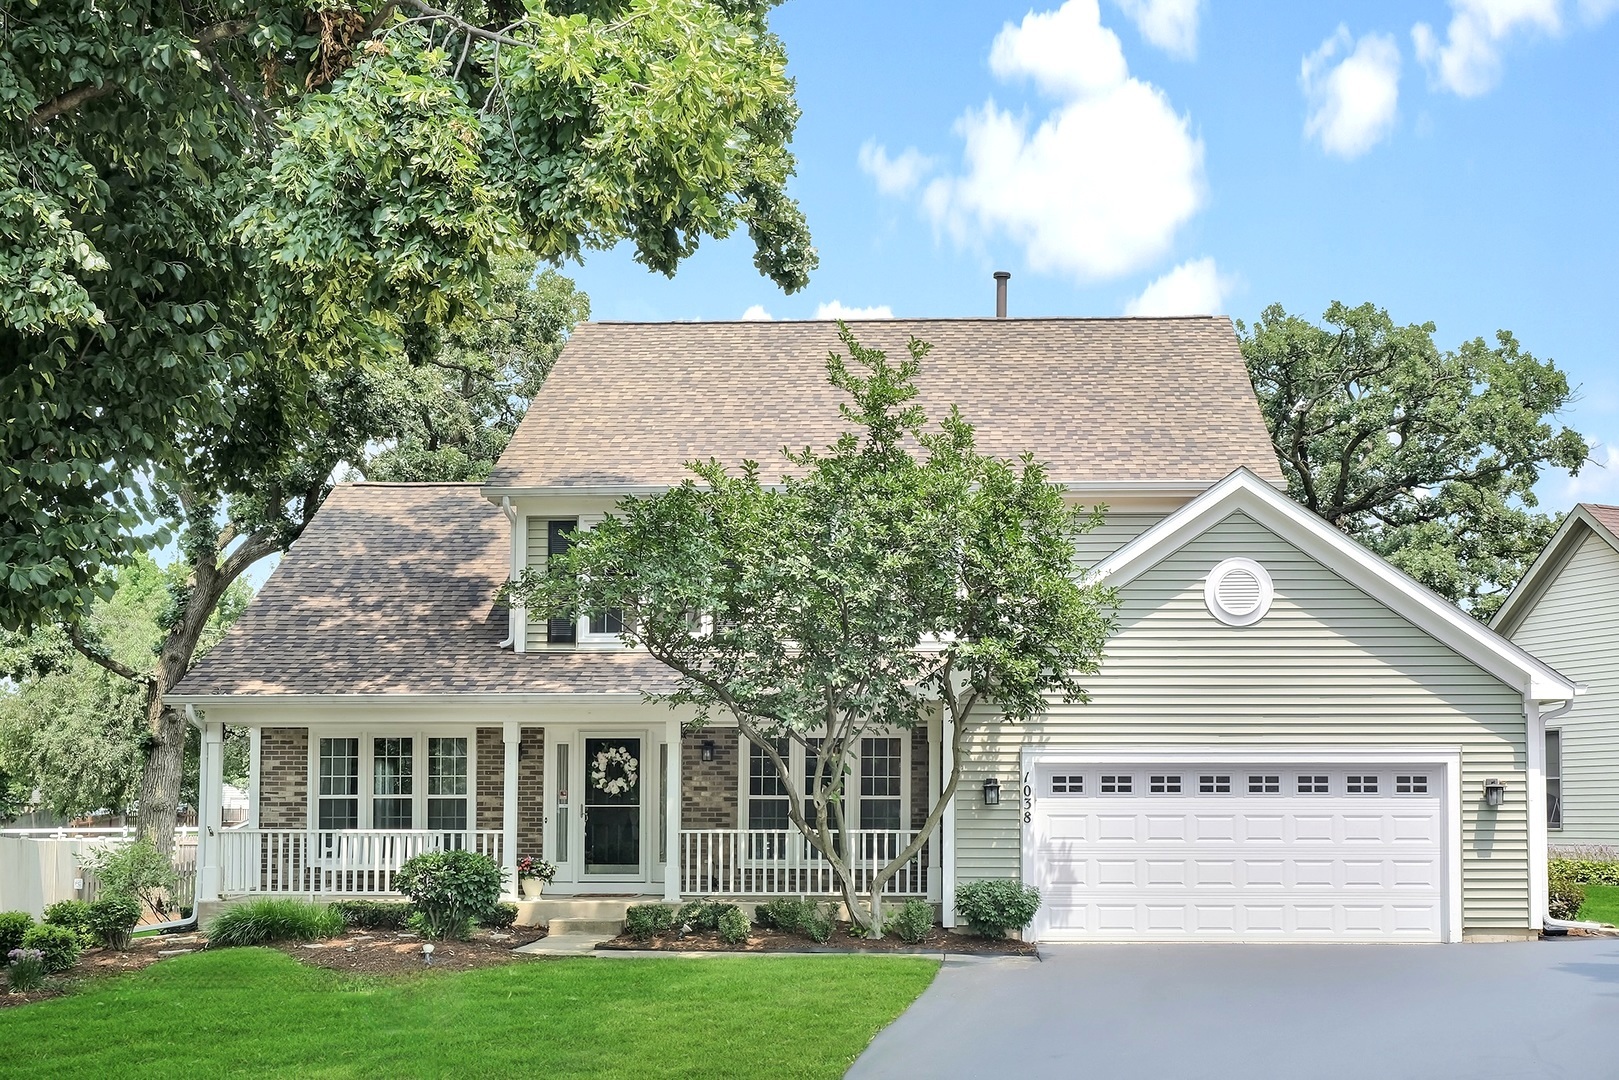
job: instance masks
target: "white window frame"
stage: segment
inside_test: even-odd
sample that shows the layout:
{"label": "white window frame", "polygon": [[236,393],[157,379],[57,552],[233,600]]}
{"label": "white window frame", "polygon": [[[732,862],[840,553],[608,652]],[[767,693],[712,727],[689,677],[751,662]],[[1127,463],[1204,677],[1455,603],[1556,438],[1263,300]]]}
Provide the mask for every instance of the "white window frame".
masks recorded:
{"label": "white window frame", "polygon": [[[894,731],[870,731],[862,733],[861,738],[897,738],[900,743],[900,828],[896,831],[904,835],[912,832],[912,777],[913,761],[912,732],[907,729]],[[751,751],[750,740],[739,730],[737,783],[738,797],[737,828],[744,833],[748,831],[748,804],[750,797],[750,769]],[[859,822],[861,755],[857,749],[843,787],[845,807],[851,807],[855,816],[850,826],[850,832],[862,832]],[[789,738],[787,763],[807,802],[810,794],[803,790],[804,784],[806,749],[801,741]],[[787,832],[798,837],[807,847],[808,841],[789,817]],[[768,858],[750,858],[750,862],[758,864],[780,861]]]}
{"label": "white window frame", "polygon": [[[427,739],[432,738],[463,738],[467,740],[468,780],[467,804],[469,833],[477,833],[477,730],[430,726],[410,729],[375,728],[309,729],[308,750],[308,802],[306,810],[307,829],[320,832],[318,812],[319,792],[320,740],[324,738],[354,738],[359,743],[359,812],[355,831],[372,831],[374,788],[375,738],[408,738],[412,740],[412,827],[407,832],[450,832],[459,830],[428,829],[427,823]],[[323,830],[341,832],[351,830]]]}
{"label": "white window frame", "polygon": [[[543,650],[562,650],[621,649],[625,647],[618,632],[592,632],[590,612],[580,612],[575,621],[575,637],[573,642],[551,642],[547,631],[547,640],[539,644]],[[548,549],[551,522],[573,522],[575,534],[588,532],[603,519],[604,515],[596,513],[544,515],[527,515],[525,519],[525,535],[543,535]],[[545,560],[525,562],[529,568],[543,573],[545,567]],[[540,533],[533,533],[537,527]]]}
{"label": "white window frame", "polygon": [[[1564,792],[1561,784],[1564,747],[1561,728],[1549,728],[1545,730],[1546,739],[1544,773],[1547,795],[1547,807],[1546,826],[1549,831],[1563,831]],[[1550,753],[1550,741],[1555,735],[1558,753],[1554,762]],[[1557,810],[1556,814],[1552,814],[1552,799],[1553,785],[1557,786],[1555,791]]]}

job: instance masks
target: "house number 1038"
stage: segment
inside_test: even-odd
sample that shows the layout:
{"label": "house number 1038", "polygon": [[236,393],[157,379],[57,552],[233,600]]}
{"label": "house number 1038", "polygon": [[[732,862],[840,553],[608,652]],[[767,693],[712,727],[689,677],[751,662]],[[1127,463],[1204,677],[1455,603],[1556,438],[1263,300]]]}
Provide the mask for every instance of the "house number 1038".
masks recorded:
{"label": "house number 1038", "polygon": [[1027,825],[1032,819],[1033,789],[1031,783],[1031,774],[1025,772],[1023,780],[1023,822]]}

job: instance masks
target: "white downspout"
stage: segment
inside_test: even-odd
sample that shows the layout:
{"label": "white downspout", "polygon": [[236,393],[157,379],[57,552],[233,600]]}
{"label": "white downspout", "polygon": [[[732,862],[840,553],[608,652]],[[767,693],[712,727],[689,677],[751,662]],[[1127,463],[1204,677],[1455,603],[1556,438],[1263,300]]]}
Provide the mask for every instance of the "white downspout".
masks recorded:
{"label": "white downspout", "polygon": [[[1619,930],[1605,924],[1552,918],[1549,913],[1549,837],[1547,832],[1545,782],[1545,740],[1546,722],[1563,716],[1573,708],[1577,698],[1572,696],[1547,712],[1539,712],[1537,701],[1533,703],[1535,717],[1536,741],[1530,750],[1530,761],[1539,765],[1538,770],[1531,769],[1531,777],[1540,781],[1531,790],[1531,811],[1538,807],[1540,828],[1531,833],[1547,839],[1540,843],[1531,845],[1532,856],[1535,860],[1532,876],[1541,906],[1543,928],[1565,930],[1576,929],[1588,932],[1610,935],[1619,934]],[[1583,684],[1576,687],[1576,695],[1586,691]],[[1538,755],[1533,751],[1538,746]]]}
{"label": "white downspout", "polygon": [[[509,573],[509,580],[515,581],[520,575],[516,533],[517,514],[509,496],[502,496],[501,510],[508,521],[511,544],[511,553]],[[496,647],[503,649],[513,648],[516,637],[517,617],[515,607],[508,605],[508,635]]]}

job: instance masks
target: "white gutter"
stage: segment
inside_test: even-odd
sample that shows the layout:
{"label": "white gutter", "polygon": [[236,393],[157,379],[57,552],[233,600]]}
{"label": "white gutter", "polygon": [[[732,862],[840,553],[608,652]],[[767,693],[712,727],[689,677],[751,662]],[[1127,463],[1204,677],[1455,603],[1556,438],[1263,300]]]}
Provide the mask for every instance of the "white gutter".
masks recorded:
{"label": "white gutter", "polygon": [[[516,543],[516,529],[517,513],[511,502],[511,498],[508,496],[501,499],[501,509],[508,522],[511,540],[511,555],[510,580],[515,581],[519,575],[518,558]],[[509,649],[514,647],[516,636],[516,609],[508,604],[508,634],[496,647],[502,649]]]}

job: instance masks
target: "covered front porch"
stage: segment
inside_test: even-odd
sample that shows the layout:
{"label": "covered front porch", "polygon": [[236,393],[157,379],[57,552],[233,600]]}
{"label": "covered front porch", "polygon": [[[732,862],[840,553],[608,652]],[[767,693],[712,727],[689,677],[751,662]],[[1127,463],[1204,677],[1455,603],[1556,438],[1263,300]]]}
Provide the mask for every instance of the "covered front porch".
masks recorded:
{"label": "covered front porch", "polygon": [[[830,863],[790,826],[784,787],[768,769],[768,756],[739,738],[735,728],[712,728],[685,737],[671,713],[637,704],[593,712],[551,710],[540,724],[529,718],[440,724],[400,714],[329,717],[251,726],[250,814],[244,826],[224,828],[218,818],[222,727],[202,722],[202,838],[199,851],[198,899],[201,904],[261,895],[324,898],[393,896],[397,870],[409,858],[425,851],[468,850],[489,855],[506,869],[508,899],[520,900],[516,867],[520,856],[543,858],[557,868],[547,899],[732,897],[836,896],[839,885]],[[937,739],[924,730],[867,740],[851,783],[849,852],[862,888],[911,841],[937,791]],[[885,896],[939,899],[940,839],[936,836],[885,883]],[[804,768],[802,749],[794,748],[795,770]]]}

